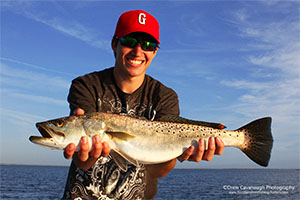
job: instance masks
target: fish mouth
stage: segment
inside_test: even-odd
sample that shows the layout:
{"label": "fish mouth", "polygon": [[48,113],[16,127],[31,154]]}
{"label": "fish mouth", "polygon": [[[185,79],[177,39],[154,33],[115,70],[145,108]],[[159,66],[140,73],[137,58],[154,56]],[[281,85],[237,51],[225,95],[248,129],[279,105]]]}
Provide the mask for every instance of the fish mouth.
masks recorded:
{"label": "fish mouth", "polygon": [[36,126],[41,135],[45,138],[55,138],[55,136],[59,136],[65,138],[65,135],[63,133],[56,131],[52,129],[44,123],[36,123]]}

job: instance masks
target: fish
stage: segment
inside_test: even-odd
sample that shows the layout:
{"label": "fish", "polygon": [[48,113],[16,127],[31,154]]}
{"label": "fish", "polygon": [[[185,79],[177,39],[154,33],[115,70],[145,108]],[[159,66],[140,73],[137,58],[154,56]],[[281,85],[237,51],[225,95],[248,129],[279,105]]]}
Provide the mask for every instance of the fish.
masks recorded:
{"label": "fish", "polygon": [[246,154],[250,159],[259,165],[267,167],[270,159],[273,143],[273,139],[271,131],[271,117],[266,117],[255,120],[235,130],[226,130],[222,129],[222,124],[219,123],[205,122],[187,119],[176,115],[167,115],[153,121],[121,114],[95,112],[89,114],[65,117],[36,123],[36,127],[42,136],[30,136],[29,140],[34,143],[42,146],[54,149],[65,149],[68,144],[75,143],[77,152],[79,149],[81,136],[88,136],[90,147],[92,150],[92,137],[97,134],[101,136],[103,142],[107,142],[110,146],[112,150],[110,154],[121,169],[126,171],[128,162],[137,166],[140,164],[156,164],[166,162],[178,157],[191,145],[197,147],[200,138],[204,138],[207,148],[208,138],[219,136],[222,140],[225,147],[236,147]]}

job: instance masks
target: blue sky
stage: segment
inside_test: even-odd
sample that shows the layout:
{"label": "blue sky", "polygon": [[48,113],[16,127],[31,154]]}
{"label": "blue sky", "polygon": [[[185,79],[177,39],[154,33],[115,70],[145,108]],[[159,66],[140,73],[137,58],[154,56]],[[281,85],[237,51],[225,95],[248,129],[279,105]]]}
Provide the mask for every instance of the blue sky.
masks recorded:
{"label": "blue sky", "polygon": [[[110,44],[119,15],[126,10],[143,9],[155,16],[160,24],[161,47],[147,73],[175,90],[179,94],[181,116],[197,120],[222,122],[230,129],[235,129],[257,118],[268,116],[273,118],[272,130],[274,138],[274,145],[269,168],[299,168],[300,94],[300,74],[299,1],[20,1],[5,1],[1,0],[1,52],[0,89],[1,101],[0,107],[1,117],[1,163],[16,164],[68,165],[70,161],[64,159],[61,151],[43,148],[29,142],[29,136],[39,134],[35,127],[35,122],[69,115],[69,110],[66,98],[71,80],[80,75],[114,66],[114,59]],[[203,168],[259,168],[236,148],[226,148],[222,156],[217,156],[210,162],[192,163],[188,162],[180,163],[176,167]]]}

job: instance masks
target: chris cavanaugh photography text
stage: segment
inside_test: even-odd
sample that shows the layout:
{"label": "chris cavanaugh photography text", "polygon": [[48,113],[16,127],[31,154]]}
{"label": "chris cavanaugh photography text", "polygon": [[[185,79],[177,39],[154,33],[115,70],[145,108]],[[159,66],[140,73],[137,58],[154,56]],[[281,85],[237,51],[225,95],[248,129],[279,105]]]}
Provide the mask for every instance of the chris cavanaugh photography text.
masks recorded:
{"label": "chris cavanaugh photography text", "polygon": [[223,190],[229,191],[227,192],[230,194],[288,194],[296,189],[296,186],[290,185],[244,185],[240,184],[242,185],[223,185]]}

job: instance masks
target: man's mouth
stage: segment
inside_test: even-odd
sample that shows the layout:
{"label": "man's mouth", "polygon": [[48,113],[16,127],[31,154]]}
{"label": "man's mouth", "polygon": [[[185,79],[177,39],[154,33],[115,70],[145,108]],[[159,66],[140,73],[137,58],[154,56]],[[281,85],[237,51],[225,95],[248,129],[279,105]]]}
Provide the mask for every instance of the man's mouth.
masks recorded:
{"label": "man's mouth", "polygon": [[127,59],[129,63],[133,64],[134,65],[139,65],[143,63],[143,61],[141,60],[137,60]]}

